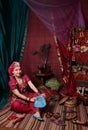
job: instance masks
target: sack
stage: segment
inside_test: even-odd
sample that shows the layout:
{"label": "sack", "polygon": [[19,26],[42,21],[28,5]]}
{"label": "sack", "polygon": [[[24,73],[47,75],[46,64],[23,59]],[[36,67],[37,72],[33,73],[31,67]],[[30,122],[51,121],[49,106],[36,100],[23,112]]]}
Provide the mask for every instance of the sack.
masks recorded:
{"label": "sack", "polygon": [[42,94],[38,96],[37,97],[34,103],[34,106],[38,108],[44,108],[47,104],[45,99],[43,95]]}

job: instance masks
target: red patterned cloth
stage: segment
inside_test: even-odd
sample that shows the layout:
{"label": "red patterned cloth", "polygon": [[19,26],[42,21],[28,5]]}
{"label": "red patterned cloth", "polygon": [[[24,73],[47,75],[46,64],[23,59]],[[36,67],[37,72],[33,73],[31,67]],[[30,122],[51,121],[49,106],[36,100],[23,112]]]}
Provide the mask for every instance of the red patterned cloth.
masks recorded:
{"label": "red patterned cloth", "polygon": [[[32,102],[28,102],[17,97],[16,95],[12,94],[11,105],[12,110],[16,111],[14,112],[25,113],[30,113],[28,112],[34,113],[38,111],[39,111],[39,109],[34,107],[34,103]],[[11,91],[17,89],[21,92],[20,93],[30,98],[38,96],[37,95],[37,93],[29,93],[27,89],[28,89],[28,85],[27,82],[31,80],[30,79],[27,75],[23,75],[22,79],[23,81],[23,83],[19,85],[14,78],[14,77],[10,79],[9,83],[10,89]]]}

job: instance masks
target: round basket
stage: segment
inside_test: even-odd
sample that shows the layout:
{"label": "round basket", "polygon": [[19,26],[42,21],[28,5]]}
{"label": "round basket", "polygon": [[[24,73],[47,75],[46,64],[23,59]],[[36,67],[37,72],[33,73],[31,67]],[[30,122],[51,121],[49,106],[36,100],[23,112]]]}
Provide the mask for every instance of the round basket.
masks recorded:
{"label": "round basket", "polygon": [[69,96],[67,96],[63,97],[59,102],[59,105],[63,104],[64,102],[68,100]]}
{"label": "round basket", "polygon": [[65,103],[64,105],[68,107],[73,107],[77,106],[77,99],[68,99]]}

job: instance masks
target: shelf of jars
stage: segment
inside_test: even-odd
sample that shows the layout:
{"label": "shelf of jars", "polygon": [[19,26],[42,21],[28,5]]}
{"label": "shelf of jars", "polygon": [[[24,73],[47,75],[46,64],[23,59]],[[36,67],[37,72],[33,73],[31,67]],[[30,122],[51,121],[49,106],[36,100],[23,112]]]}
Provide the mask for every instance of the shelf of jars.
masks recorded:
{"label": "shelf of jars", "polygon": [[72,71],[74,75],[75,83],[76,81],[77,86],[86,87],[88,87],[88,30],[86,30],[83,28],[75,28],[73,31],[73,37],[74,41],[73,39],[72,50]]}

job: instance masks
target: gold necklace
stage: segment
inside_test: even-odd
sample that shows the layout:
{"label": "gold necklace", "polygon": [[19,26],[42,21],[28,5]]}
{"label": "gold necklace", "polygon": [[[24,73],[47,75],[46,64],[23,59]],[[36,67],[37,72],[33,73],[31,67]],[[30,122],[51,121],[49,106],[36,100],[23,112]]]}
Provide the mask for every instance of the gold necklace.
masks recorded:
{"label": "gold necklace", "polygon": [[22,83],[22,78],[19,78],[15,77],[17,82],[20,84]]}

